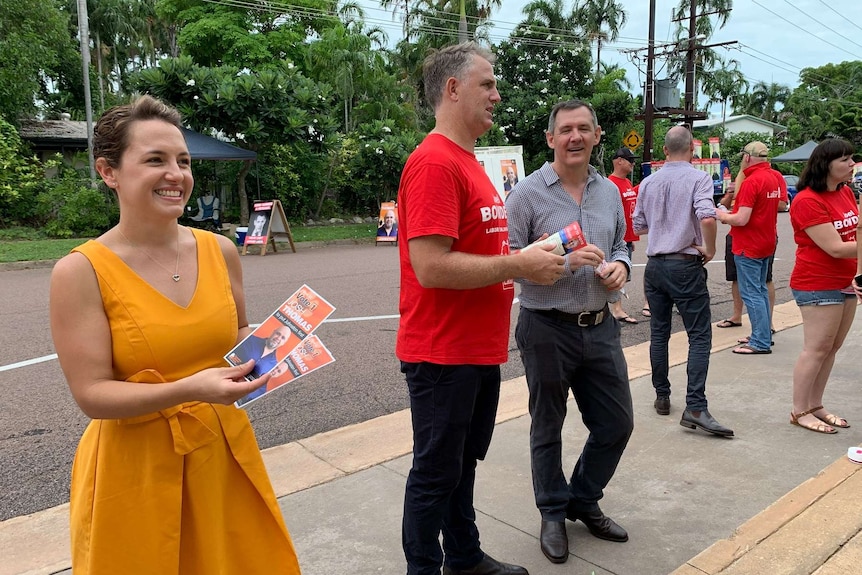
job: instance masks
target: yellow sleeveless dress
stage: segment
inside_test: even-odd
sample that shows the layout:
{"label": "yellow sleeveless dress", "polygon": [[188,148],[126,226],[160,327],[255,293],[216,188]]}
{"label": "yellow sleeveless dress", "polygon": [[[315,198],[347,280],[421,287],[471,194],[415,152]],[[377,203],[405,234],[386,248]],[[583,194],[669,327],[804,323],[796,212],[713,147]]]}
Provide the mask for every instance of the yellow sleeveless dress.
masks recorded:
{"label": "yellow sleeveless dress", "polygon": [[[83,435],[73,463],[70,505],[73,574],[78,575],[127,575],[300,574],[297,559],[246,412],[231,406],[192,402],[135,418],[91,421]],[[104,305],[110,323],[115,378],[143,385],[171,382],[206,368],[226,366],[222,355],[232,348],[237,338],[237,316],[226,264],[214,235],[193,229],[197,244],[198,284],[189,306],[181,307],[150,286],[105,246],[93,240],[76,249],[88,258],[96,272]]]}

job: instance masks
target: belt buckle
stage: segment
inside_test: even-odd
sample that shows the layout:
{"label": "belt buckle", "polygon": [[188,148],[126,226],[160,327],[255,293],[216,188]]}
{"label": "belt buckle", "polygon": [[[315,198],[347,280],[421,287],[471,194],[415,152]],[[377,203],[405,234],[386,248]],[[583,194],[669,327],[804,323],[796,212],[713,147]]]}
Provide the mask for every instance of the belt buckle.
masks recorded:
{"label": "belt buckle", "polygon": [[587,322],[592,316],[591,312],[583,312],[578,314],[577,321],[577,325],[580,327],[589,327],[595,324],[593,323],[582,323],[586,318]]}

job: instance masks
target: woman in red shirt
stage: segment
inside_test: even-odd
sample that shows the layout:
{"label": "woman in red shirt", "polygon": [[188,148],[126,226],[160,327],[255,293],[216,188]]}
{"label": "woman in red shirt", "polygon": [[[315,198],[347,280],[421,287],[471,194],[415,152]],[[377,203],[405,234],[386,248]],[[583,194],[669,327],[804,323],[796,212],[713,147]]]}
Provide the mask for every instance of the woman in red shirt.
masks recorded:
{"label": "woman in red shirt", "polygon": [[790,287],[802,315],[804,336],[803,350],[795,364],[793,378],[793,406],[790,423],[821,433],[837,433],[836,427],[850,427],[846,420],[827,411],[822,404],[822,398],[835,358],[853,322],[857,303],[852,283],[857,263],[856,231],[859,211],[847,181],[851,180],[854,165],[852,144],[840,139],[829,139],[820,143],[812,153],[798,183],[800,189],[791,206],[790,215],[797,247],[795,264],[790,279]]}

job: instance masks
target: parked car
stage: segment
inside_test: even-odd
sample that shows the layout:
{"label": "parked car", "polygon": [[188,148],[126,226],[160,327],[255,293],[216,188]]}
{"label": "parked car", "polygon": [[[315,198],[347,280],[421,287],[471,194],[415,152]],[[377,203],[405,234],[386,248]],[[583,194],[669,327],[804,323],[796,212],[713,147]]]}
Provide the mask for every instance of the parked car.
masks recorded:
{"label": "parked car", "polygon": [[783,175],[787,186],[788,199],[787,206],[787,211],[789,211],[791,205],[794,198],[797,193],[797,189],[798,177],[794,175]]}
{"label": "parked car", "polygon": [[852,186],[855,196],[858,201],[860,194],[862,192],[862,171],[860,171],[855,173],[852,182]]}

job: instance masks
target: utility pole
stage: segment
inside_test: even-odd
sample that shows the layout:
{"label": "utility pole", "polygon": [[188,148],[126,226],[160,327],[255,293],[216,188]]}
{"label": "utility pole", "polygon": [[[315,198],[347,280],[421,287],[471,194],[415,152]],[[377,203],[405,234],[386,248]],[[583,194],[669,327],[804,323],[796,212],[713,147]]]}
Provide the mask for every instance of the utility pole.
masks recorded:
{"label": "utility pole", "polygon": [[642,162],[652,162],[654,107],[654,70],[655,48],[655,8],[656,0],[650,0],[649,17],[648,45],[647,52],[647,63],[644,110],[644,140],[643,147]]}
{"label": "utility pole", "polygon": [[696,24],[696,0],[690,0],[689,33],[687,57],[686,62],[685,83],[684,110],[690,112],[695,110],[695,74]]}
{"label": "utility pole", "polygon": [[[698,17],[718,13],[718,11],[696,15],[696,0],[691,0],[687,49],[685,80],[685,92],[683,108],[676,107],[655,109],[655,80],[654,76],[656,54],[655,33],[655,8],[656,0],[650,0],[649,37],[647,48],[626,51],[634,53],[647,50],[644,114],[635,115],[635,120],[644,120],[644,135],[642,159],[644,163],[652,161],[653,147],[653,124],[656,119],[669,119],[686,123],[690,128],[694,120],[707,119],[707,112],[696,111],[695,68],[695,52],[700,49],[736,44],[736,40],[708,45],[697,45],[696,24]],[[678,50],[678,44],[661,44],[662,52],[659,56],[666,56]]]}

